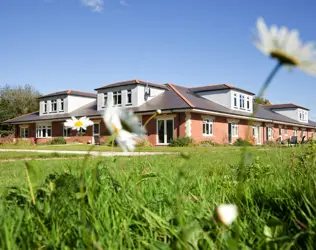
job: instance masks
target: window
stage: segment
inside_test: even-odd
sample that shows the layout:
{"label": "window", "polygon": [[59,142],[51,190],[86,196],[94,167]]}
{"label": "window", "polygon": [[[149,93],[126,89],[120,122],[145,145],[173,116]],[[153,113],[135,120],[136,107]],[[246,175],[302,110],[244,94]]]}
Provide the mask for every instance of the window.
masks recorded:
{"label": "window", "polygon": [[117,92],[113,92],[113,95],[114,105],[121,105],[122,102],[120,101],[122,101],[121,96],[121,91],[115,91]]}
{"label": "window", "polygon": [[44,100],[44,112],[42,113],[47,113],[47,105],[48,105],[46,100],[45,102]]}
{"label": "window", "polygon": [[56,112],[57,110],[57,100],[52,100],[51,103],[51,112]]}
{"label": "window", "polygon": [[250,110],[250,97],[248,95],[247,100],[247,110]]}
{"label": "window", "polygon": [[267,130],[267,134],[268,140],[269,140],[273,138],[273,128],[272,127],[268,127]]}
{"label": "window", "polygon": [[245,109],[245,96],[244,95],[240,95],[240,109]]}
{"label": "window", "polygon": [[174,128],[173,119],[157,119],[157,144],[168,144],[173,140],[173,136]]}
{"label": "window", "polygon": [[288,135],[288,131],[286,126],[284,129],[284,134],[287,135]]}
{"label": "window", "polygon": [[293,130],[293,135],[296,136],[298,136],[298,130],[296,129]]}
{"label": "window", "polygon": [[36,130],[36,138],[44,138],[51,137],[52,135],[51,125],[37,125]]}
{"label": "window", "polygon": [[305,136],[305,130],[302,130],[302,137]]}
{"label": "window", "polygon": [[79,131],[77,131],[77,136],[85,136],[86,134],[86,130],[83,130],[81,127]]}
{"label": "window", "polygon": [[299,120],[302,121],[308,121],[308,112],[304,110],[299,110]]}
{"label": "window", "polygon": [[107,100],[108,96],[107,93],[104,93],[104,102],[103,107],[106,107],[107,106],[107,102],[108,98]]}
{"label": "window", "polygon": [[231,124],[232,137],[238,137],[238,124],[234,123]]}
{"label": "window", "polygon": [[131,105],[132,103],[132,90],[127,90],[127,98],[126,103],[127,105]]}
{"label": "window", "polygon": [[28,127],[20,127],[20,137],[23,138],[28,138]]}
{"label": "window", "polygon": [[71,135],[71,128],[68,128],[64,126],[63,129],[63,136],[66,137],[70,137]]}
{"label": "window", "polygon": [[237,95],[235,92],[234,97],[234,107],[237,108],[238,108],[237,101]]}
{"label": "window", "polygon": [[64,110],[64,99],[61,99],[60,102],[60,110],[59,111],[63,112]]}
{"label": "window", "polygon": [[203,135],[213,135],[213,120],[208,119],[204,119],[206,120],[203,120]]}

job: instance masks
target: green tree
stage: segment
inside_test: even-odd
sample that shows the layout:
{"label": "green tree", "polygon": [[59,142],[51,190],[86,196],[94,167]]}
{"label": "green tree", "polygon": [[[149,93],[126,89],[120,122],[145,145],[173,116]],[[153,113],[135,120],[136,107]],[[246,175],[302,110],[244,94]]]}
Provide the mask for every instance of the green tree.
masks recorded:
{"label": "green tree", "polygon": [[255,97],[254,99],[254,103],[265,105],[267,104],[271,104],[271,102],[269,100],[262,97]]}
{"label": "green tree", "polygon": [[[39,110],[39,103],[37,98],[41,96],[40,92],[34,88],[30,85],[23,85],[15,86],[5,85],[4,87],[0,87],[0,123],[6,120],[19,116]],[[6,135],[8,133],[12,131],[12,126],[4,125],[0,125],[0,134]]]}

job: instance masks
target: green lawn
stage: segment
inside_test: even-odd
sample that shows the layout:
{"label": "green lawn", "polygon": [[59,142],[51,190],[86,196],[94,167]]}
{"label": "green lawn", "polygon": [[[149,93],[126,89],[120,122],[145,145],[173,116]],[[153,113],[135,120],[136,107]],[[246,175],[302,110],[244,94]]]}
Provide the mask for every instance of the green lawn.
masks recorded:
{"label": "green lawn", "polygon": [[[20,187],[0,202],[0,249],[49,249],[53,248],[66,249],[229,249],[312,249],[316,240],[316,172],[314,168],[316,156],[316,150],[302,161],[300,157],[309,149],[305,147],[291,148],[271,148],[267,150],[251,149],[245,158],[245,165],[239,165],[242,153],[240,148],[229,147],[208,149],[208,152],[191,152],[182,154],[135,157],[101,157],[84,159],[41,161],[30,161],[28,166],[30,178],[35,194],[36,205],[32,205],[30,192],[26,177],[25,165],[23,161],[0,163],[0,186],[3,196],[7,194],[6,188],[14,186]],[[225,228],[217,223],[213,215],[214,208],[220,203],[233,203],[238,206],[239,216],[236,222],[230,227]],[[52,172],[56,175],[48,177]]]}
{"label": "green lawn", "polygon": [[13,159],[37,159],[56,158],[64,158],[83,157],[84,155],[71,154],[51,153],[47,153],[29,152],[0,152],[0,165],[2,164],[1,161],[2,160]]}

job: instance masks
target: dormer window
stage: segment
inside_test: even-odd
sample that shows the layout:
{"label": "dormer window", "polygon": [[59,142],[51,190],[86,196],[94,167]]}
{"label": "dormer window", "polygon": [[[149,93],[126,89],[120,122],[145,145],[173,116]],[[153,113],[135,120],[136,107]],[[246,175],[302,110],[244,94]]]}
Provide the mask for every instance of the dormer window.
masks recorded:
{"label": "dormer window", "polygon": [[114,105],[117,105],[118,106],[122,104],[121,91],[115,91],[117,92],[113,92],[113,99]]}
{"label": "dormer window", "polygon": [[52,100],[51,103],[51,112],[56,112],[57,110],[57,100]]}
{"label": "dormer window", "polygon": [[241,94],[240,97],[240,109],[245,109],[245,96]]}
{"label": "dormer window", "polygon": [[132,90],[127,90],[127,94],[126,105],[132,105]]}
{"label": "dormer window", "polygon": [[48,108],[47,104],[48,106],[47,101],[45,101],[44,104],[44,112],[42,113],[47,113],[47,106]]}
{"label": "dormer window", "polygon": [[58,111],[63,112],[64,110],[64,99],[61,99],[60,102],[60,110]]}
{"label": "dormer window", "polygon": [[238,108],[237,99],[237,95],[235,92],[234,97],[234,107],[237,108]]}
{"label": "dormer window", "polygon": [[307,111],[303,110],[299,110],[299,121],[303,121],[304,122],[308,121],[308,115]]}

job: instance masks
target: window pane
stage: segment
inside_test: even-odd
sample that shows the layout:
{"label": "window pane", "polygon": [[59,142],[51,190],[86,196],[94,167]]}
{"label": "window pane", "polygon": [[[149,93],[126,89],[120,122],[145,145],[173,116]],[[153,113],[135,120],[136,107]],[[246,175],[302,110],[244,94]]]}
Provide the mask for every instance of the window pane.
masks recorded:
{"label": "window pane", "polygon": [[94,129],[94,134],[99,134],[99,124],[97,123],[93,125],[95,126],[93,127]]}
{"label": "window pane", "polygon": [[167,143],[170,143],[173,138],[173,129],[174,131],[173,124],[173,120],[167,120]]}
{"label": "window pane", "polygon": [[51,137],[51,129],[49,127],[47,130],[47,137]]}
{"label": "window pane", "polygon": [[46,132],[46,128],[43,128],[42,131],[42,135],[41,136],[43,137],[47,137]]}
{"label": "window pane", "polygon": [[211,121],[209,124],[209,134],[212,135],[213,134],[213,130],[212,127],[213,129],[213,124]]}
{"label": "window pane", "polygon": [[159,120],[157,121],[158,131],[158,142],[160,143],[164,143],[164,120]]}
{"label": "window pane", "polygon": [[121,93],[120,95],[119,93],[118,98],[117,104],[120,105],[121,103]]}
{"label": "window pane", "polygon": [[203,134],[207,133],[206,132],[206,125],[204,121],[203,122]]}
{"label": "window pane", "polygon": [[28,135],[28,128],[25,128],[25,136],[27,139]]}

